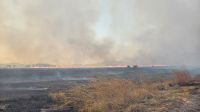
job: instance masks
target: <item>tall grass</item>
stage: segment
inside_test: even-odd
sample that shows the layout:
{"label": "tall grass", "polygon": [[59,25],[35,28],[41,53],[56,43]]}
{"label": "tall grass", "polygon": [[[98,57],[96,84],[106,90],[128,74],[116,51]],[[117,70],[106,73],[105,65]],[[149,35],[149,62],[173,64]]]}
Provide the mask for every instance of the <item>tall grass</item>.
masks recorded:
{"label": "tall grass", "polygon": [[146,99],[150,99],[154,97],[156,97],[157,90],[156,86],[150,85],[152,84],[142,83],[138,84],[133,82],[129,80],[121,79],[106,79],[102,80],[96,80],[92,81],[89,85],[84,85],[75,87],[71,89],[66,92],[62,92],[54,93],[50,94],[50,96],[53,100],[57,102],[61,108],[66,107],[73,107],[75,111],[84,112],[114,112],[125,111],[130,112],[136,108],[137,103],[142,101]]}
{"label": "tall grass", "polygon": [[192,78],[191,74],[185,71],[177,71],[175,72],[174,72],[176,83],[184,83],[188,82],[192,80]]}
{"label": "tall grass", "polygon": [[[179,71],[175,71],[171,78],[164,79],[160,78],[160,80],[144,80],[140,76],[137,81],[129,80],[128,78],[124,79],[122,77],[114,78],[98,78],[98,80],[94,80],[86,84],[78,85],[68,90],[54,93],[50,93],[50,97],[54,100],[56,105],[53,106],[57,109],[59,108],[61,109],[65,108],[72,107],[75,112],[122,112],[145,111],[150,111],[147,109],[153,109],[157,108],[164,111],[166,108],[170,108],[174,107],[173,102],[182,102],[182,99],[188,98],[188,93],[189,89],[181,88],[181,86],[176,86],[174,89],[174,85],[180,85],[194,80],[191,75],[187,72]],[[161,102],[169,102],[169,106],[164,104]],[[154,105],[154,108],[149,108],[150,105]]]}

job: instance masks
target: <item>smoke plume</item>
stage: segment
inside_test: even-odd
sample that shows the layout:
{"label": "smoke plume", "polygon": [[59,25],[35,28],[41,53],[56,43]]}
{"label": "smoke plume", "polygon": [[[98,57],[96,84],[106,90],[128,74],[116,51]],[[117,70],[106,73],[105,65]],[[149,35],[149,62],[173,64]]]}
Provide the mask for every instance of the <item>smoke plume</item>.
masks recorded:
{"label": "smoke plume", "polygon": [[[149,65],[153,64],[170,65],[200,65],[200,50],[200,1],[198,0],[114,0],[107,1],[105,0],[22,0],[2,0],[0,3],[0,63],[22,63],[26,64],[39,63],[45,63],[63,65],[73,65],[77,66],[84,65],[113,65],[136,64]],[[104,13],[106,13],[109,19],[109,25],[105,25],[105,26],[109,33],[105,37],[99,38],[99,36],[96,32],[95,25],[99,22],[103,24],[107,24],[107,22],[102,22],[100,18],[106,18]],[[100,6],[101,1],[106,3]],[[105,10],[101,8],[107,8]]]}
{"label": "smoke plume", "polygon": [[112,25],[113,33],[124,41],[128,45],[132,48],[137,48],[136,52],[130,50],[125,47],[121,50],[129,52],[129,57],[130,55],[134,57],[123,59],[131,63],[133,62],[141,64],[146,64],[181,65],[199,65],[200,61],[198,59],[200,56],[199,46],[200,44],[200,10],[200,1],[196,0],[142,0],[122,0],[114,1],[114,0],[110,2],[111,8],[110,8],[112,16]]}

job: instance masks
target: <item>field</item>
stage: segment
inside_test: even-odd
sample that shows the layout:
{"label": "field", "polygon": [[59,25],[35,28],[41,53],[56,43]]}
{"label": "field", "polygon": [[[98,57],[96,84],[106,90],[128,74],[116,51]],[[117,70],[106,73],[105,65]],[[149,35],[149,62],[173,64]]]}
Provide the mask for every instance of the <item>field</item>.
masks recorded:
{"label": "field", "polygon": [[10,69],[1,69],[0,72],[0,111],[5,112],[71,112],[73,111],[88,112],[156,112],[170,111],[172,112],[176,111],[183,112],[198,112],[200,108],[200,87],[199,83],[193,83],[198,81],[198,69],[193,69],[188,72],[175,72],[174,74],[175,69],[167,68],[101,68],[85,69],[80,69]]}

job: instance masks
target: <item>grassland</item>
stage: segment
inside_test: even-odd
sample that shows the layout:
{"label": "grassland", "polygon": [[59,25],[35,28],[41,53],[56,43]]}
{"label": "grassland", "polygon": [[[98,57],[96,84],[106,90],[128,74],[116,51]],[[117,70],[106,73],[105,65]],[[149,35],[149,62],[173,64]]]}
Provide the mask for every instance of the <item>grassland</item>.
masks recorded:
{"label": "grassland", "polygon": [[[174,79],[170,80],[150,81],[146,81],[140,82],[127,79],[112,78],[106,79],[106,78],[94,80],[86,84],[76,86],[68,90],[51,93],[49,95],[54,102],[55,103],[49,106],[53,110],[65,110],[79,112],[160,112],[177,111],[179,112],[193,110],[197,112],[200,106],[195,104],[199,104],[198,99],[196,103],[194,100],[199,98],[199,85],[186,85],[190,82],[194,82],[193,78],[189,74],[185,72],[176,72],[174,75]],[[193,98],[192,94],[196,93],[197,98]],[[185,84],[185,86],[182,85]]]}

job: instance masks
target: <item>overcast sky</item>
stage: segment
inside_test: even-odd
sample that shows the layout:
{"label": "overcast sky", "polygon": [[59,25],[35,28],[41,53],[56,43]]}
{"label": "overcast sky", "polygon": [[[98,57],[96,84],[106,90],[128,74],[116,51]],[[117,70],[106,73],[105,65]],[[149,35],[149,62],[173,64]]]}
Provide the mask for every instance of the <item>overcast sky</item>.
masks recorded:
{"label": "overcast sky", "polygon": [[200,0],[0,0],[0,63],[21,63],[25,64],[44,63],[72,66],[93,65],[103,65],[125,65],[129,64],[150,65],[200,65]]}

